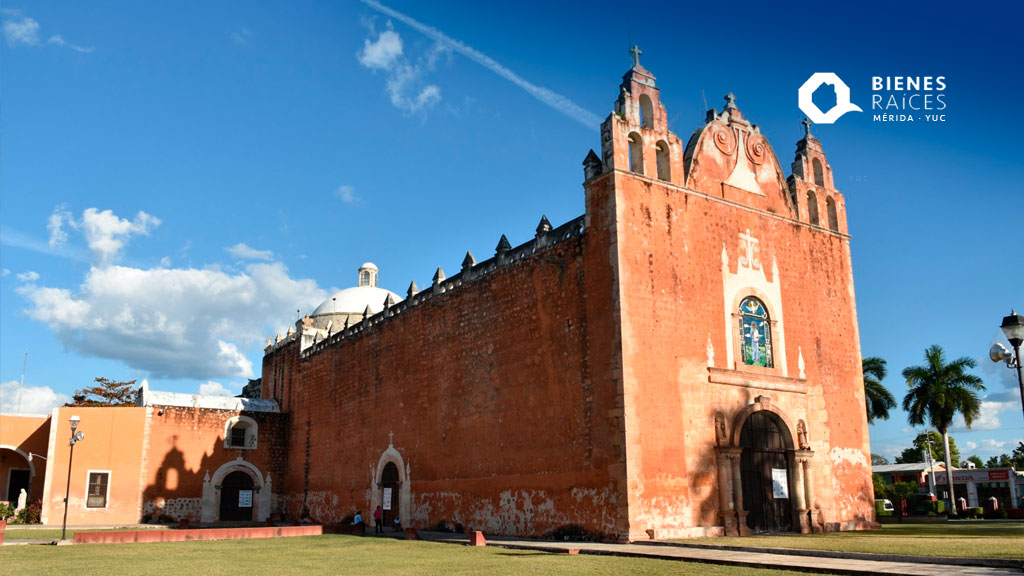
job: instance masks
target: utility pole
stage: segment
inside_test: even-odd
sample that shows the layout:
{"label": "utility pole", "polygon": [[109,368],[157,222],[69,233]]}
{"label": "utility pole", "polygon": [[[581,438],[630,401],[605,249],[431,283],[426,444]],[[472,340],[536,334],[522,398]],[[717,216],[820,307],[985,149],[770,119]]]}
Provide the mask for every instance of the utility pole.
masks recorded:
{"label": "utility pole", "polygon": [[934,496],[935,492],[933,463],[933,459],[931,449],[931,441],[930,434],[926,432],[926,443],[927,447],[926,456],[926,461],[928,468],[926,475],[928,486],[929,494]]}

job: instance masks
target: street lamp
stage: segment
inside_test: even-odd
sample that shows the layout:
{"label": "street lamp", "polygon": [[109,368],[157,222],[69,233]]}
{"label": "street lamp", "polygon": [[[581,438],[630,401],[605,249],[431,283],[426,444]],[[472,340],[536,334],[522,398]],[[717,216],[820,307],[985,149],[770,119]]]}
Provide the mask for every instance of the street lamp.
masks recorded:
{"label": "street lamp", "polygon": [[1014,350],[1012,354],[1000,343],[994,344],[990,350],[990,358],[995,362],[1004,361],[1009,369],[1016,368],[1022,401],[1022,410],[1024,410],[1024,377],[1022,373],[1020,354],[1020,348],[1024,341],[1024,316],[1018,315],[1011,309],[1011,315],[1004,317],[1002,321],[1001,328]]}
{"label": "street lamp", "polygon": [[72,434],[69,440],[70,452],[68,470],[68,475],[66,487],[66,495],[64,501],[65,507],[62,528],[62,540],[66,540],[66,531],[68,508],[69,501],[70,485],[72,473],[73,453],[75,444],[84,439],[84,433],[76,430],[80,421],[80,417],[76,415],[71,415],[70,420],[71,430]]}

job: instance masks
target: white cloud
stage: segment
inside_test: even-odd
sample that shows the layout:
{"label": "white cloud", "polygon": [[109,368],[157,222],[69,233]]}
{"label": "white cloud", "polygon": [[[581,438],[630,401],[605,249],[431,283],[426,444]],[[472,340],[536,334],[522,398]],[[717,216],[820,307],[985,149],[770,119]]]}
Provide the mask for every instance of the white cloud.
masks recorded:
{"label": "white cloud", "polygon": [[246,27],[243,26],[240,30],[235,31],[230,34],[230,38],[237,44],[243,46],[248,45],[250,39],[252,35],[251,31]]}
{"label": "white cloud", "polygon": [[243,259],[268,261],[273,260],[274,256],[272,251],[268,250],[259,250],[251,247],[243,243],[239,243],[226,249],[229,253],[237,258]]}
{"label": "white cloud", "polygon": [[295,309],[311,310],[327,297],[312,279],[293,279],[281,263],[252,263],[242,272],[232,274],[216,269],[144,269],[113,265],[92,267],[76,291],[56,287],[22,286],[16,290],[29,304],[26,313],[32,318],[49,326],[65,346],[84,355],[119,360],[156,378],[248,378],[253,376],[253,365],[244,354],[248,351],[261,349],[264,336],[293,322]]}
{"label": "white cloud", "polygon": [[39,279],[39,275],[34,271],[26,271],[28,272],[21,273],[17,275],[17,279],[22,282],[33,282]]}
{"label": "white cloud", "polygon": [[380,33],[376,41],[372,41],[368,38],[364,40],[364,47],[357,55],[360,64],[367,68],[377,70],[389,70],[403,52],[403,47],[400,35],[390,28]]}
{"label": "white cloud", "polygon": [[49,387],[22,386],[20,382],[16,380],[0,383],[0,413],[45,414],[49,414],[53,408],[62,405],[70,400],[67,396],[55,392]]}
{"label": "white cloud", "polygon": [[973,451],[977,449],[978,448],[978,444],[972,441],[967,441],[964,443],[964,447],[969,451]]}
{"label": "white cloud", "polygon": [[9,47],[28,46],[34,46],[39,44],[39,26],[38,22],[31,18],[19,15],[16,13],[11,17],[3,22],[3,32]]}
{"label": "white cloud", "polygon": [[448,36],[439,30],[392,9],[374,0],[361,0],[370,8],[406,24],[438,43],[459,53],[517,86],[543,103],[570,118],[594,130],[600,125],[601,118],[580,106],[568,98],[541,86],[533,84],[488,56],[465,44]]}
{"label": "white cloud", "polygon": [[128,239],[135,235],[148,235],[150,231],[161,223],[159,219],[142,211],[138,212],[132,221],[119,218],[110,210],[99,211],[95,208],[88,208],[83,213],[81,227],[89,247],[99,264],[104,265],[116,260]]}
{"label": "white cloud", "polygon": [[65,41],[61,35],[53,35],[47,40],[48,44],[52,44],[61,47],[66,47],[80,53],[90,53],[95,49],[92,47],[87,47],[78,45]]}
{"label": "white cloud", "polygon": [[210,380],[200,385],[198,391],[199,395],[226,396],[234,396],[237,394],[219,382]]}
{"label": "white cloud", "polygon": [[[40,42],[40,24],[32,18],[22,15],[19,10],[4,9],[3,14],[7,17],[3,23],[3,33],[9,47],[30,46],[38,46]],[[67,41],[59,34],[49,36],[47,44],[70,49],[80,53],[88,53],[93,51],[92,47],[81,46]]]}
{"label": "white cloud", "polygon": [[[357,58],[361,65],[373,71],[383,71],[387,73],[386,91],[393,106],[408,113],[415,113],[429,109],[441,101],[441,90],[437,85],[426,83],[422,78],[429,72],[433,70],[441,55],[451,51],[445,47],[436,43],[425,55],[421,56],[413,63],[404,57],[403,41],[388,21],[387,29],[378,34],[376,40],[365,39],[363,49],[357,53]],[[371,29],[371,35],[375,32]]]}
{"label": "white cloud", "polygon": [[[1001,428],[1002,424],[998,416],[1001,412],[1019,409],[1019,403],[1015,402],[995,402],[982,400],[978,416],[972,423],[971,430],[993,430]],[[968,429],[962,415],[957,414],[950,429],[956,431],[963,431]]]}
{"label": "white cloud", "polygon": [[50,248],[57,248],[66,244],[68,237],[67,233],[64,227],[67,226],[77,230],[78,226],[65,203],[57,206],[51,214],[48,220],[47,228],[50,233],[49,244]]}
{"label": "white cloud", "polygon": [[355,188],[350,185],[342,185],[335,191],[335,195],[345,203],[351,204],[356,203],[359,199],[355,192]]}
{"label": "white cloud", "polygon": [[171,258],[167,256],[165,256],[160,259],[159,263],[160,267],[167,268],[171,266]]}
{"label": "white cloud", "polygon": [[0,270],[0,277],[7,277],[11,273],[9,269],[3,268],[5,269]]}

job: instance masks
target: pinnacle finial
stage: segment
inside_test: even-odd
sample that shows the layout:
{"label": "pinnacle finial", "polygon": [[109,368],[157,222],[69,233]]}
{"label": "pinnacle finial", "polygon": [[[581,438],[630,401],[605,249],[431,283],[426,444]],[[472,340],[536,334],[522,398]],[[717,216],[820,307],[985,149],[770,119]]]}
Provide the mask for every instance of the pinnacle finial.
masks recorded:
{"label": "pinnacle finial", "polygon": [[363,320],[365,320],[370,317],[373,314],[369,305],[367,305],[364,310],[363,315]]}
{"label": "pinnacle finial", "polygon": [[805,117],[802,121],[805,131],[805,137],[811,136],[811,127],[813,123],[807,118]]}
{"label": "pinnacle finial", "polygon": [[507,235],[502,234],[500,239],[496,247],[496,254],[499,255],[508,251],[511,249],[511,245],[506,236]]}
{"label": "pinnacle finial", "polygon": [[446,276],[444,272],[441,267],[438,267],[433,277],[434,284],[437,284],[442,281],[446,279]]}
{"label": "pinnacle finial", "polygon": [[551,231],[552,227],[549,221],[546,217],[546,215],[542,215],[542,217],[536,229],[537,235],[543,234]]}
{"label": "pinnacle finial", "polygon": [[384,308],[387,309],[395,305],[396,301],[395,303],[394,296],[390,293],[388,293],[384,301]]}
{"label": "pinnacle finial", "polygon": [[410,298],[418,293],[419,293],[419,288],[415,281],[411,281],[407,291],[407,298]]}
{"label": "pinnacle finial", "polygon": [[735,109],[737,108],[735,104],[736,96],[731,92],[724,96],[726,103],[725,109]]}
{"label": "pinnacle finial", "polygon": [[639,56],[643,53],[637,45],[633,45],[629,50],[630,53],[633,60],[633,67],[635,68],[640,66],[639,60]]}
{"label": "pinnacle finial", "polygon": [[475,257],[472,255],[471,251],[467,251],[466,255],[462,263],[462,268],[464,271],[473,267],[476,263]]}

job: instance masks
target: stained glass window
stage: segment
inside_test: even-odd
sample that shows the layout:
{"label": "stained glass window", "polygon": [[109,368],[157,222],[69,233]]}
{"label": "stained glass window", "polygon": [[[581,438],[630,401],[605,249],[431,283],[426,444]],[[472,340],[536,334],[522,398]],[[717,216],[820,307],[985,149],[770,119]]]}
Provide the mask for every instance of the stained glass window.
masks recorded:
{"label": "stained glass window", "polygon": [[773,367],[772,346],[770,322],[768,312],[761,301],[753,297],[747,297],[740,303],[740,335],[742,346],[742,359],[745,365],[764,367]]}

